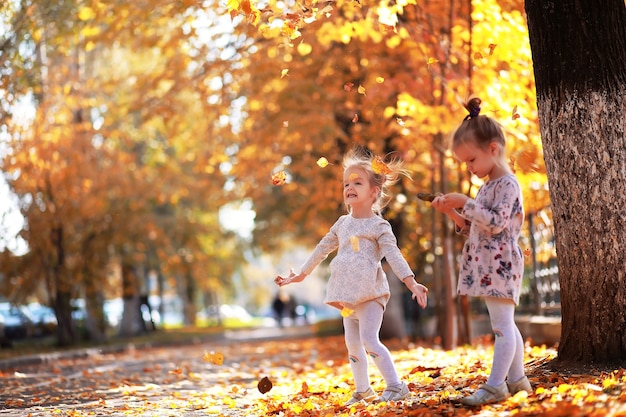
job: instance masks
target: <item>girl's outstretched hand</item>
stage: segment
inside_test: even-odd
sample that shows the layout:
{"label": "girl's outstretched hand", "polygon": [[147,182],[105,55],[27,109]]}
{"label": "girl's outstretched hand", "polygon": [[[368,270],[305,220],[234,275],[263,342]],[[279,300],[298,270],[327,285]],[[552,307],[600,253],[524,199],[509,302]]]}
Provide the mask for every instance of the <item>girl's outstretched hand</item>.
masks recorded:
{"label": "girl's outstretched hand", "polygon": [[293,282],[299,282],[303,280],[306,276],[306,274],[301,273],[296,275],[292,267],[289,274],[287,277],[283,277],[279,275],[274,279],[274,281],[277,285],[281,287],[285,285],[289,284]]}
{"label": "girl's outstretched hand", "polygon": [[412,293],[412,299],[416,300],[420,307],[426,308],[427,304],[427,295],[429,291],[428,288],[421,284],[416,283],[408,286]]}
{"label": "girl's outstretched hand", "polygon": [[402,278],[402,281],[405,285],[412,293],[412,299],[416,300],[421,307],[425,308],[427,304],[427,298],[428,288],[421,284],[417,283],[412,275]]}

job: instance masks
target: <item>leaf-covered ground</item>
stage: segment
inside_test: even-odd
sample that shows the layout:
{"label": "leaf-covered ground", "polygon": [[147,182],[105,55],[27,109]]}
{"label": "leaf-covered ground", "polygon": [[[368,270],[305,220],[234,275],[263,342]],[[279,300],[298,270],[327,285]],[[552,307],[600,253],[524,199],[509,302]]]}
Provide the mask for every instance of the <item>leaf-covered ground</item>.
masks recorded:
{"label": "leaf-covered ground", "polygon": [[[0,374],[0,416],[284,416],[326,417],[340,416],[626,416],[626,372],[622,369],[577,369],[554,366],[555,350],[544,347],[527,347],[526,358],[527,373],[536,391],[530,395],[521,393],[500,404],[471,409],[461,405],[456,401],[485,381],[491,364],[492,344],[486,342],[446,351],[436,347],[412,345],[395,341],[385,343],[392,351],[400,375],[409,385],[412,394],[406,401],[342,407],[352,393],[352,379],[342,336],[330,336],[259,342],[215,343],[176,347],[127,350],[121,353],[98,355],[6,370]],[[372,385],[379,393],[385,388],[376,367],[370,366]]]}

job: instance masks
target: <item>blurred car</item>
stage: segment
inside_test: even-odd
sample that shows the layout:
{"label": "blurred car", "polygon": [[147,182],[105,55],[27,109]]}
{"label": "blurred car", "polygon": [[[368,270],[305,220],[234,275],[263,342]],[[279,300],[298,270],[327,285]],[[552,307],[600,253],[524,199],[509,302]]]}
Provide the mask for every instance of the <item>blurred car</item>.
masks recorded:
{"label": "blurred car", "polygon": [[10,340],[21,339],[31,337],[35,334],[35,325],[28,315],[23,306],[17,306],[7,302],[2,302],[0,305],[0,313],[3,317],[5,326],[4,331],[5,337]]}
{"label": "blurred car", "polygon": [[27,305],[26,307],[29,313],[29,317],[35,326],[35,335],[46,335],[53,334],[58,324],[57,318],[55,312],[51,307],[34,302]]}
{"label": "blurred car", "polygon": [[4,326],[5,326],[4,320],[4,316],[0,315],[0,348],[6,348],[11,347],[11,343],[9,339],[5,336]]}

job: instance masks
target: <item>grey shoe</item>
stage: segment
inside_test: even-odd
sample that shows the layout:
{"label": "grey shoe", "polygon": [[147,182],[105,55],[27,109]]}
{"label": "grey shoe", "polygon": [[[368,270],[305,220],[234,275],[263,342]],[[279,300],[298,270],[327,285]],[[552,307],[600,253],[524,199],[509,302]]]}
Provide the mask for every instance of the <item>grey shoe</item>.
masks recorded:
{"label": "grey shoe", "polygon": [[525,391],[530,394],[534,393],[532,387],[526,375],[518,380],[514,382],[507,382],[508,389],[511,395],[513,395],[520,391]]}
{"label": "grey shoe", "polygon": [[403,382],[400,385],[388,386],[383,393],[378,399],[379,402],[399,401],[405,399],[410,393],[408,386]]}
{"label": "grey shoe", "polygon": [[502,401],[506,399],[510,396],[506,382],[502,384],[498,386],[493,386],[486,384],[481,385],[477,391],[472,395],[461,399],[460,402],[465,405],[472,406],[478,406]]}
{"label": "grey shoe", "polygon": [[376,395],[376,394],[370,386],[366,391],[362,392],[357,392],[353,393],[352,397],[345,403],[345,406],[349,406],[362,401],[369,402],[373,400]]}

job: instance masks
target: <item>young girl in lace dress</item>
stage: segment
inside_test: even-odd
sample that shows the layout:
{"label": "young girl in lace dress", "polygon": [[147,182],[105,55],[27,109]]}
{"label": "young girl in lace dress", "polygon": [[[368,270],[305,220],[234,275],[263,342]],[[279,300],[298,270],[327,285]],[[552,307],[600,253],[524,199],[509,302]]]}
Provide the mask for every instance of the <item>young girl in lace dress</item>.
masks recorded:
{"label": "young girl in lace dress", "polygon": [[383,258],[412,293],[412,297],[423,309],[426,305],[428,289],[415,281],[414,275],[399,249],[390,224],[379,214],[387,201],[387,188],[398,180],[403,172],[400,161],[393,161],[385,166],[385,172],[376,173],[373,167],[374,157],[361,149],[354,149],[344,157],[343,198],[349,212],[340,217],[317,245],[313,252],[297,274],[292,269],[287,277],[277,276],[274,281],[280,286],[304,280],[330,253],[337,250],[336,256],[330,263],[330,275],[324,302],[342,311],[346,345],[355,385],[355,392],[345,405],[350,405],[360,401],[371,401],[377,398],[370,384],[368,370],[368,354],[372,359],[385,380],[386,388],[378,400],[383,401],[400,401],[409,395],[408,386],[398,377],[390,352],[381,342],[379,336],[384,310],[390,296],[389,285],[381,264]]}

